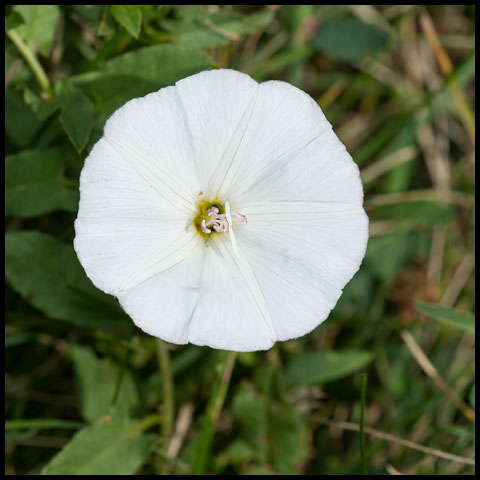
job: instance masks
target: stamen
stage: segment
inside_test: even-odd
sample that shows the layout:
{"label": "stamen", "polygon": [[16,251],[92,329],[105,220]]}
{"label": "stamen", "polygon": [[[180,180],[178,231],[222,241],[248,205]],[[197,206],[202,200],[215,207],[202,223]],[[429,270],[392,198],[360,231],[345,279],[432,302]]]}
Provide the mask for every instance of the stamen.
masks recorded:
{"label": "stamen", "polygon": [[245,224],[249,223],[248,222],[247,218],[245,215],[237,213],[232,213],[234,214],[231,214],[232,219],[238,220]]}
{"label": "stamen", "polygon": [[229,202],[225,202],[225,214],[220,214],[219,207],[213,206],[208,210],[207,214],[209,218],[207,222],[206,219],[202,219],[201,224],[201,229],[203,233],[210,234],[213,230],[218,233],[229,232],[229,235],[235,255],[239,257],[239,251],[238,246],[233,228],[234,221],[238,221],[245,224],[248,223],[247,217],[245,215],[238,213],[231,213]]}
{"label": "stamen", "polygon": [[203,219],[201,223],[201,228],[203,233],[207,233],[205,234],[211,233],[211,229],[208,229],[206,226],[205,219]]}

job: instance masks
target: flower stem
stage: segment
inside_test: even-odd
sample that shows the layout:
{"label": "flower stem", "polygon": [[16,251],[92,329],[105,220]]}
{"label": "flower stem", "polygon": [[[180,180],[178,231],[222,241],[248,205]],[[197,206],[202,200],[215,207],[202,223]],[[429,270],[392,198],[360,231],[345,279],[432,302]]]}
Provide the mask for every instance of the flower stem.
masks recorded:
{"label": "flower stem", "polygon": [[214,431],[217,422],[225,399],[232,373],[235,361],[235,352],[222,352],[222,358],[217,365],[217,369],[220,374],[217,378],[216,382],[209,400],[205,417],[201,436],[194,459],[192,469],[192,473],[198,475],[202,475],[204,471],[207,462]]}
{"label": "flower stem", "polygon": [[156,346],[158,362],[162,377],[163,401],[163,416],[162,429],[165,440],[167,443],[172,432],[174,416],[174,394],[173,383],[170,365],[170,358],[166,342],[165,342],[159,338],[156,341]]}
{"label": "flower stem", "polygon": [[121,389],[122,384],[127,367],[128,361],[128,350],[125,350],[123,360],[118,374],[114,393],[111,402],[111,406],[114,408],[118,400]]}
{"label": "flower stem", "polygon": [[366,401],[367,374],[362,374],[361,379],[361,402],[360,425],[360,447],[362,466],[362,472],[365,476],[367,473],[367,469],[366,448],[364,426],[365,407]]}
{"label": "flower stem", "polygon": [[45,72],[32,51],[13,28],[6,32],[7,35],[17,48],[20,52],[31,69],[39,84],[43,91],[51,94],[51,87],[50,82]]}

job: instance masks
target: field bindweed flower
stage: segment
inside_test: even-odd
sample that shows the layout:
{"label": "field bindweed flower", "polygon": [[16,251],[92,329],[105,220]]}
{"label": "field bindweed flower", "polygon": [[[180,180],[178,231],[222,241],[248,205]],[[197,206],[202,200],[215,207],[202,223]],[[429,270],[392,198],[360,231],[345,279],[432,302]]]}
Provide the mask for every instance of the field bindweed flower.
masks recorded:
{"label": "field bindweed flower", "polygon": [[368,219],[363,208],[363,191],[358,169],[314,100],[299,89],[279,80],[258,83],[247,75],[231,70],[213,70],[196,74],[142,98],[131,99],[108,119],[103,136],[95,145],[86,160],[80,179],[80,204],[75,226],[74,248],[89,278],[101,290],[116,297],[138,327],[150,334],[177,344],[189,343],[236,351],[268,350],[277,341],[299,337],[311,331],[326,318],[364,258],[368,237]]}

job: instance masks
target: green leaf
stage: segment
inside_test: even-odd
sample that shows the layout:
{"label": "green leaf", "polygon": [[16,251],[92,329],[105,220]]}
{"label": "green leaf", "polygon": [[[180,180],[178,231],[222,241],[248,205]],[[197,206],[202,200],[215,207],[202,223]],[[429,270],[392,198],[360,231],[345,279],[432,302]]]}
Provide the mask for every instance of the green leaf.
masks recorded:
{"label": "green leaf", "polygon": [[418,202],[407,202],[380,206],[375,209],[376,220],[386,220],[407,221],[411,224],[428,225],[428,226],[439,225],[445,225],[451,220],[454,214],[452,207],[444,203],[429,201],[420,201]]}
{"label": "green leaf", "polygon": [[36,117],[30,108],[26,105],[18,94],[10,89],[6,89],[5,94],[5,127],[8,141],[13,143],[20,148],[26,148],[33,140],[36,136],[41,126],[41,122]]}
{"label": "green leaf", "polygon": [[23,17],[18,12],[14,11],[12,11],[5,19],[5,31],[7,31],[13,28],[15,28],[25,23]]}
{"label": "green leaf", "polygon": [[142,13],[139,5],[113,5],[111,10],[114,17],[116,21],[124,27],[134,38],[138,38],[141,30]]}
{"label": "green leaf", "polygon": [[301,414],[294,406],[288,405],[276,405],[274,404],[270,406],[269,415],[269,422],[268,437],[270,441],[271,449],[271,454],[275,465],[287,474],[300,474],[299,466],[308,457],[308,448],[306,442],[305,422]]}
{"label": "green leaf", "polygon": [[160,22],[162,28],[170,34],[172,39],[179,44],[192,47],[205,48],[219,46],[229,46],[233,41],[217,31],[213,30],[205,25],[203,19],[194,17],[189,19],[179,20],[165,19]]}
{"label": "green leaf", "polygon": [[364,55],[368,52],[381,52],[387,49],[388,43],[388,33],[373,24],[363,22],[357,18],[348,18],[334,19],[326,22],[313,39],[313,45],[315,49],[325,53],[338,60],[348,62],[355,62],[361,60]]}
{"label": "green leaf", "polygon": [[340,379],[353,373],[364,367],[371,362],[373,358],[370,352],[363,350],[345,350],[341,351],[327,351],[312,353],[304,353],[292,358],[287,364],[285,372],[285,377],[290,383],[298,385],[305,384],[314,384],[323,383]]}
{"label": "green leaf", "polygon": [[252,449],[250,453],[259,464],[272,463],[284,474],[298,474],[298,465],[305,460],[308,454],[304,435],[305,429],[305,421],[301,415],[295,407],[271,401],[266,396],[260,395],[243,385],[236,394],[233,403],[232,412],[240,427],[243,438],[248,442]]}
{"label": "green leaf", "polygon": [[42,470],[41,475],[133,475],[148,457],[153,440],[142,432],[152,423],[148,418],[142,422],[135,423],[131,422],[122,422],[115,418],[106,416],[99,419],[95,424],[80,431],[73,438]]}
{"label": "green leaf", "polygon": [[[80,389],[81,399],[81,408],[83,417],[89,422],[93,422],[110,411],[119,373],[119,368],[108,358],[100,359],[87,347],[79,345],[72,345],[71,350],[74,366]],[[138,403],[138,395],[132,379],[128,372],[124,372],[119,396],[115,405],[115,411],[118,416],[123,417],[127,417],[130,409]]]}
{"label": "green leaf", "polygon": [[60,106],[61,110],[60,121],[71,142],[77,151],[81,152],[86,145],[89,139],[92,130],[95,112],[95,107],[86,95],[69,82],[60,82],[55,85],[55,96]]}
{"label": "green leaf", "polygon": [[73,81],[87,82],[100,77],[121,75],[141,79],[148,82],[156,82],[163,86],[170,85],[182,78],[210,67],[212,63],[210,57],[200,49],[176,45],[157,45],[138,49],[116,57],[106,62],[98,72],[92,72],[72,78]]}
{"label": "green leaf", "polygon": [[6,348],[13,347],[26,343],[30,341],[34,338],[34,335],[30,333],[19,333],[15,334],[6,334],[4,344]]}
{"label": "green leaf", "polygon": [[[408,235],[400,231],[398,231],[390,235],[383,235],[375,237],[369,239],[367,250],[364,261],[370,271],[378,277],[384,282],[390,281],[405,263],[409,255],[408,248]],[[379,258],[383,258],[381,262],[378,261]]]}
{"label": "green leaf", "polygon": [[[251,463],[256,457],[256,452],[252,446],[242,438],[235,438],[227,447],[216,459],[216,464],[220,465],[222,469],[229,465],[235,466],[236,468],[240,468],[244,464]],[[239,474],[244,474],[244,472],[240,470]]]}
{"label": "green leaf", "polygon": [[98,103],[97,108],[102,111],[103,121],[114,111],[130,99],[155,91],[163,87],[174,84],[177,80],[209,68],[212,64],[211,60],[206,53],[197,48],[175,45],[158,45],[139,49],[119,56],[105,63],[102,68],[97,71],[75,76],[70,78],[74,83]]}
{"label": "green leaf", "polygon": [[25,150],[18,154],[7,156],[5,160],[5,214],[21,217],[33,217],[57,210],[76,212],[78,207],[78,190],[67,189],[67,180],[63,174],[64,170],[62,152],[54,147],[47,149]]}
{"label": "green leaf", "polygon": [[17,12],[23,17],[25,23],[17,27],[18,34],[28,43],[31,48],[37,48],[40,53],[44,56],[48,56],[54,40],[59,13],[59,5],[16,5],[13,10]]}
{"label": "green leaf", "polygon": [[239,35],[247,35],[261,28],[265,28],[273,19],[273,13],[270,11],[264,11],[253,13],[249,15],[243,15],[230,12],[221,11],[213,14],[210,17],[211,23],[215,26],[212,28],[219,27],[223,30]]}
{"label": "green leaf", "polygon": [[24,86],[23,98],[26,104],[29,105],[33,112],[40,121],[45,121],[59,106],[54,99],[48,100],[44,100],[36,95],[28,86]]}
{"label": "green leaf", "polygon": [[104,5],[70,5],[70,9],[85,19],[86,21],[91,22],[93,28],[95,29],[98,25],[105,7]]}
{"label": "green leaf", "polygon": [[201,12],[195,14],[179,20],[164,20],[160,23],[164,29],[175,36],[178,41],[183,44],[202,48],[209,47],[230,45],[236,36],[241,36],[249,34],[260,28],[263,28],[269,24],[273,17],[273,13],[264,11],[246,15],[242,15],[232,12],[218,12],[208,16]]}
{"label": "green leaf", "polygon": [[475,314],[468,312],[463,312],[453,308],[445,307],[446,306],[431,303],[418,301],[414,303],[418,310],[424,314],[441,322],[451,327],[471,333],[475,333]]}
{"label": "green leaf", "polygon": [[7,279],[11,287],[19,293],[35,307],[52,318],[64,321],[79,327],[96,328],[119,334],[126,334],[132,331],[132,323],[113,298],[104,294],[95,288],[87,278],[75,255],[72,245],[63,243],[46,234],[34,231],[8,232],[5,237],[5,267]]}

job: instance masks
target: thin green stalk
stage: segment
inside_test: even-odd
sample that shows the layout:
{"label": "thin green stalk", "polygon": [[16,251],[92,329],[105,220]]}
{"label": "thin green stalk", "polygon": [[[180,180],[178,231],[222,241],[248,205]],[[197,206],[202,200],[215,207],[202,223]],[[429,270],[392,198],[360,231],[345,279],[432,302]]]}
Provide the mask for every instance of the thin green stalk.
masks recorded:
{"label": "thin green stalk", "polygon": [[126,348],[125,352],[121,367],[117,377],[117,380],[115,389],[114,394],[111,401],[111,406],[113,407],[116,405],[121,389],[122,384],[126,370],[128,362],[128,351]]}
{"label": "thin green stalk", "polygon": [[162,427],[163,434],[166,440],[168,440],[172,433],[174,417],[174,392],[169,353],[167,345],[163,340],[157,338],[156,345],[158,362],[162,377],[163,402]]}
{"label": "thin green stalk", "polygon": [[362,472],[365,476],[367,473],[366,445],[365,439],[364,422],[366,399],[367,375],[362,373],[361,380],[361,403],[360,426],[360,449],[362,465]]}
{"label": "thin green stalk", "polygon": [[39,419],[31,419],[8,420],[5,421],[5,431],[28,429],[77,429],[81,428],[85,426],[83,423],[74,421],[59,419],[51,419],[47,418]]}
{"label": "thin green stalk", "polygon": [[17,48],[20,52],[31,69],[39,84],[42,90],[50,94],[51,94],[51,87],[50,82],[45,72],[32,51],[24,42],[15,30],[16,29],[11,29],[6,32],[7,35]]}
{"label": "thin green stalk", "polygon": [[192,473],[196,475],[203,475],[206,466],[216,424],[220,415],[224,402],[230,381],[235,361],[235,352],[223,352],[222,358],[217,367],[220,374],[217,378],[216,382],[209,400],[205,417],[201,436],[194,459],[192,469]]}
{"label": "thin green stalk", "polygon": [[170,358],[167,343],[159,338],[156,341],[157,358],[162,377],[162,394],[163,400],[162,423],[162,437],[163,435],[162,449],[164,453],[158,458],[159,461],[157,465],[161,475],[168,475],[171,463],[167,457],[165,452],[167,451],[169,442],[172,434],[174,421],[175,409],[174,389],[171,369]]}

